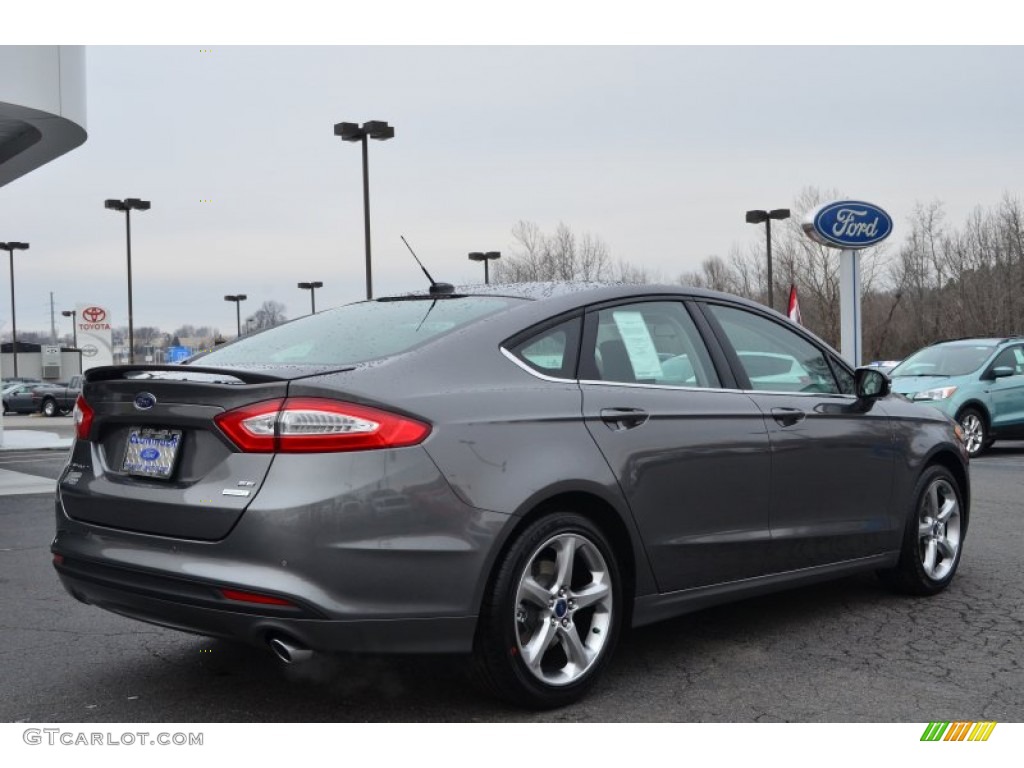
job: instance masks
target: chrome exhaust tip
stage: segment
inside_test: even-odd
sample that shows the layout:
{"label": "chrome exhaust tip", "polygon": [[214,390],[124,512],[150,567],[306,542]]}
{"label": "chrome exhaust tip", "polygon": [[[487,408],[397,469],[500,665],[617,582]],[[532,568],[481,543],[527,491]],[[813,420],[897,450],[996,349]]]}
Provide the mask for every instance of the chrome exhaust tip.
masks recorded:
{"label": "chrome exhaust tip", "polygon": [[273,653],[285,664],[301,663],[312,659],[314,653],[309,649],[302,646],[288,638],[280,636],[272,636],[268,641],[268,645]]}

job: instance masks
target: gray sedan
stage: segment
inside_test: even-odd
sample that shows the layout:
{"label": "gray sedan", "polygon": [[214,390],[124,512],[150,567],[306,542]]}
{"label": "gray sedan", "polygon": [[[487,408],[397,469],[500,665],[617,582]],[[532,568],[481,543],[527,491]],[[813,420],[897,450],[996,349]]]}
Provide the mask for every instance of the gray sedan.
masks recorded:
{"label": "gray sedan", "polygon": [[607,666],[621,631],[722,602],[867,570],[902,592],[930,596],[949,586],[960,560],[969,517],[968,462],[958,426],[946,417],[888,394],[888,379],[875,369],[851,370],[837,353],[804,329],[758,304],[723,294],[668,286],[556,284],[454,288],[436,283],[428,293],[362,302],[306,317],[224,346],[181,366],[120,366],[90,370],[75,412],[77,437],[57,488],[54,564],[65,587],[77,599],[142,621],[267,646],[288,663],[331,651],[467,653],[484,688],[512,702],[535,707],[561,706],[582,696]]}

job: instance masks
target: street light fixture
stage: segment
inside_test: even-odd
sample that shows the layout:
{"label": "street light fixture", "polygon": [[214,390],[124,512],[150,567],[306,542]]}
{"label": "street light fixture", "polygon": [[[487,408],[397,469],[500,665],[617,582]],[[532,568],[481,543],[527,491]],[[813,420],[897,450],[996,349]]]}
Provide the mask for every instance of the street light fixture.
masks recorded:
{"label": "street light fixture", "polygon": [[241,337],[240,307],[240,302],[241,302],[247,299],[247,295],[243,294],[238,294],[236,295],[228,295],[224,296],[224,300],[236,303],[236,312],[237,336]]}
{"label": "street light fixture", "polygon": [[315,314],[315,289],[323,287],[323,282],[319,281],[313,282],[299,282],[297,285],[298,288],[311,291],[311,314]]}
{"label": "street light fixture", "polygon": [[789,218],[791,214],[790,209],[775,209],[771,210],[751,210],[746,212],[746,222],[754,224],[766,223],[767,261],[767,305],[774,310],[773,297],[773,284],[771,238],[771,220],[781,220]]}
{"label": "street light fixture", "polygon": [[123,200],[111,199],[105,200],[104,207],[108,209],[125,213],[126,219],[127,263],[128,295],[129,358],[129,363],[134,363],[134,342],[132,278],[131,255],[130,210],[137,210],[142,211],[151,209],[151,202],[136,198],[127,198]]}
{"label": "street light fixture", "polygon": [[77,310],[66,310],[61,313],[63,316],[72,318],[73,335],[73,345],[76,350],[77,348],[77,322],[76,320]]}
{"label": "street light fixture", "polygon": [[489,261],[499,259],[501,256],[500,252],[494,251],[489,252],[472,252],[468,254],[468,258],[473,261],[483,261],[485,274],[485,284],[489,284]]}
{"label": "street light fixture", "polygon": [[0,249],[7,250],[10,258],[10,279],[12,322],[12,344],[14,377],[18,377],[17,337],[16,332],[15,293],[15,285],[13,261],[13,252],[16,250],[26,250],[30,247],[28,243],[18,242],[8,242],[6,243],[0,243]]}
{"label": "street light fixture", "polygon": [[395,134],[394,128],[385,121],[373,120],[360,125],[356,123],[342,122],[334,125],[334,134],[349,142],[362,141],[362,151],[364,215],[365,264],[367,300],[372,297],[371,247],[368,169],[368,158],[367,139],[386,140],[393,138]]}

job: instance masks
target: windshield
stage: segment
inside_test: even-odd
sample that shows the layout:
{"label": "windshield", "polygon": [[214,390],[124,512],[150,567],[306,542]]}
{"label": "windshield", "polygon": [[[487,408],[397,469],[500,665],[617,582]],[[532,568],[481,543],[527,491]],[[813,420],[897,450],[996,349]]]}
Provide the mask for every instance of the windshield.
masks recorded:
{"label": "windshield", "polygon": [[924,348],[908,358],[889,372],[890,377],[907,376],[956,376],[968,374],[978,369],[989,357],[997,346],[993,343],[970,343],[968,344],[945,344]]}
{"label": "windshield", "polygon": [[282,364],[345,365],[379,359],[407,351],[522,301],[514,298],[470,296],[438,299],[424,298],[362,302],[307,316],[252,336],[243,338],[191,360],[198,365]]}

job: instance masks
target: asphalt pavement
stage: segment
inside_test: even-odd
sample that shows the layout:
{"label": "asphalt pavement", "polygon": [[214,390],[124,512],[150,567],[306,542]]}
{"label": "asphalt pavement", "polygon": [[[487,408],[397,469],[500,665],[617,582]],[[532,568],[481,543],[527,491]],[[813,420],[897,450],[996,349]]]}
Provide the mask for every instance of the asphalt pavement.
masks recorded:
{"label": "asphalt pavement", "polygon": [[[54,529],[52,492],[0,496],[0,720],[33,722],[490,721],[849,722],[1024,721],[1024,582],[1020,577],[1024,443],[1004,443],[971,464],[974,499],[962,565],[952,588],[933,598],[895,597],[867,575],[719,607],[627,633],[605,677],[583,702],[554,712],[536,713],[508,708],[483,696],[473,686],[460,657],[327,657],[305,666],[284,667],[266,651],[149,626],[77,602],[63,591],[50,564],[49,545]],[[17,451],[0,453],[0,470],[53,481],[64,459],[62,451]]]}

